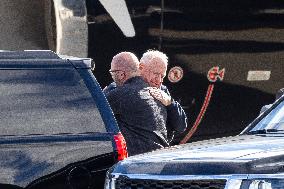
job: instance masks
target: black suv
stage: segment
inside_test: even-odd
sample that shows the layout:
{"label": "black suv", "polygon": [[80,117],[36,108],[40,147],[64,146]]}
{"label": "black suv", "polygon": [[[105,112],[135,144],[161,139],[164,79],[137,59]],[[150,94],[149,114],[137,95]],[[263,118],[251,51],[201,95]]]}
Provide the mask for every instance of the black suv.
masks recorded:
{"label": "black suv", "polygon": [[103,93],[92,72],[92,59],[83,59],[71,57],[60,57],[51,51],[23,51],[19,52],[7,51],[0,51],[0,107],[1,111],[0,122],[0,171],[0,189],[24,188],[33,189],[63,189],[68,188],[75,189],[102,188],[106,172],[114,163],[127,157],[126,145],[123,137],[119,131],[116,121]]}
{"label": "black suv", "polygon": [[107,176],[105,189],[209,189],[284,189],[284,96],[282,96],[270,108],[260,115],[238,136],[215,139],[181,145],[140,155],[130,157],[125,160],[120,162],[112,168]]}

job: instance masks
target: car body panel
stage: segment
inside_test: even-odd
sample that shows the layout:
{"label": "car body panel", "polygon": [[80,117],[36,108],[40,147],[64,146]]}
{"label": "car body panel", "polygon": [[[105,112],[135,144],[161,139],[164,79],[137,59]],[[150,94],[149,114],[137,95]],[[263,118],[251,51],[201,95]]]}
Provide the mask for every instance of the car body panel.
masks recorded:
{"label": "car body panel", "polygon": [[[205,174],[228,174],[239,173],[264,172],[261,168],[264,164],[262,160],[268,160],[272,163],[280,162],[280,167],[284,161],[284,135],[280,136],[266,136],[268,137],[245,135],[244,136],[240,136],[217,139],[191,143],[191,144],[176,146],[170,148],[141,155],[129,157],[127,160],[120,162],[118,166],[113,170],[113,173],[132,174],[163,174],[192,175]],[[270,173],[275,170],[268,169],[267,172]],[[209,166],[211,169],[206,170]]]}
{"label": "car body panel", "polygon": [[92,60],[87,58],[80,58],[64,56],[60,57],[51,51],[23,51],[19,52],[9,51],[1,51],[0,56],[0,79],[1,101],[0,106],[1,110],[0,127],[0,169],[2,173],[0,177],[0,188],[8,186],[25,187],[31,189],[87,188],[102,188],[106,171],[116,162],[118,157],[115,136],[119,134],[119,129],[110,107],[103,93],[92,72]]}
{"label": "car body panel", "polygon": [[[24,187],[33,181],[43,176],[48,175],[61,169],[72,163],[77,162],[97,156],[113,152],[111,136],[107,136],[110,141],[100,141],[100,138],[107,138],[99,134],[87,134],[89,135],[73,136],[48,136],[50,137],[42,136],[27,136],[16,139],[12,137],[5,140],[1,140],[0,158],[1,172],[6,174],[0,174],[0,183],[6,183],[13,184]],[[89,171],[95,171],[94,169]]]}
{"label": "car body panel", "polygon": [[105,189],[117,189],[138,186],[142,188],[198,188],[203,189],[207,188],[222,189],[241,189],[264,188],[283,188],[284,184],[284,99],[283,94],[271,107],[261,114],[239,135],[195,142],[171,147],[143,154],[130,157],[114,166],[110,169],[106,180]]}

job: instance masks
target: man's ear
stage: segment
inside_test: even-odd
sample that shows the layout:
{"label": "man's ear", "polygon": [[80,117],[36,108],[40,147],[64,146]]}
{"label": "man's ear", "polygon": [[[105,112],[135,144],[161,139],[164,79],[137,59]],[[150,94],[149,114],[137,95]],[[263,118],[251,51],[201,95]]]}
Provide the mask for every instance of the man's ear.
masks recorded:
{"label": "man's ear", "polygon": [[140,71],[144,69],[144,65],[140,63],[139,65],[139,69]]}
{"label": "man's ear", "polygon": [[120,77],[123,82],[123,83],[127,80],[127,76],[125,72],[123,71],[124,72],[120,73]]}

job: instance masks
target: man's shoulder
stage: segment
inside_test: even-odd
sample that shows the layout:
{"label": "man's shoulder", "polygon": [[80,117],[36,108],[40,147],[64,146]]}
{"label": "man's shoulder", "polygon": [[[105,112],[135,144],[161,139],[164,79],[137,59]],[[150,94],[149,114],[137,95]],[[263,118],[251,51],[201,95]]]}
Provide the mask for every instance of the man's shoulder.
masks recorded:
{"label": "man's shoulder", "polygon": [[111,91],[115,89],[116,89],[117,86],[115,82],[113,82],[107,86],[103,89],[103,91],[106,95]]}
{"label": "man's shoulder", "polygon": [[124,84],[121,86],[117,86],[112,88],[112,90],[109,90],[108,94],[107,95],[107,96],[112,95],[119,96],[124,95],[122,96],[127,96],[128,93],[133,90],[133,86],[130,84]]}
{"label": "man's shoulder", "polygon": [[137,94],[142,91],[148,91],[147,87],[148,87],[147,83],[145,83],[143,79],[140,78],[142,77],[135,77],[129,79],[121,86],[114,86],[116,87],[109,86],[110,90],[106,93],[105,92],[106,96],[121,96],[129,98],[136,98],[133,96],[137,96],[134,94]]}
{"label": "man's shoulder", "polygon": [[106,96],[108,100],[115,100],[115,99],[117,100],[123,98],[124,94],[127,93],[126,90],[126,88],[122,86],[118,86],[114,85],[116,86],[107,86],[110,87],[105,90],[107,91],[104,91]]}

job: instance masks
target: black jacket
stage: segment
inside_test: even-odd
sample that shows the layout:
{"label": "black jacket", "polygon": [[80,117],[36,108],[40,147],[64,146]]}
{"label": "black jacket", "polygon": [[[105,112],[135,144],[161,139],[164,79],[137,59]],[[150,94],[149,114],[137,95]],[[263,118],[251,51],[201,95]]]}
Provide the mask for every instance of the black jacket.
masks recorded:
{"label": "black jacket", "polygon": [[148,89],[149,85],[140,77],[133,77],[126,81],[124,85],[110,91],[106,95],[108,100],[117,120],[122,133],[126,140],[129,155],[133,155],[137,154],[151,151],[160,148],[169,146],[169,142],[167,139],[167,132],[166,125],[167,115],[167,111],[164,105],[159,101],[153,98],[150,94]]}
{"label": "black jacket", "polygon": [[[167,132],[167,139],[170,143],[174,137],[174,134],[177,133],[181,133],[186,130],[187,126],[187,117],[185,112],[181,105],[176,101],[172,98],[172,103],[168,106],[166,107],[167,111],[167,120],[166,124]],[[104,90],[104,93],[107,95],[109,92],[117,87],[115,82],[112,82],[111,84],[107,86]],[[165,85],[161,85],[161,90],[168,94],[170,96],[171,96],[168,89]]]}

